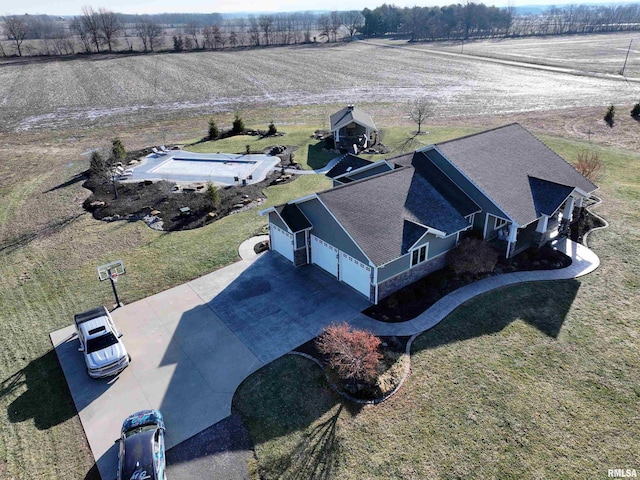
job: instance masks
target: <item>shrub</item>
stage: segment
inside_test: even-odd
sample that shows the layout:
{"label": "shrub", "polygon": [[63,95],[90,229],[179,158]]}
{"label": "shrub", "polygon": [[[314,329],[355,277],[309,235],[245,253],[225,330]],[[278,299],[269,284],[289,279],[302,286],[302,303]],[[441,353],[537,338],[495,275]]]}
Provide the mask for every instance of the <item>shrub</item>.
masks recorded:
{"label": "shrub", "polygon": [[173,39],[173,47],[174,51],[179,52],[183,50],[184,46],[183,40],[182,36],[175,36],[174,34]]}
{"label": "shrub", "polygon": [[458,246],[449,253],[448,260],[455,274],[459,276],[467,275],[476,276],[482,273],[493,271],[498,261],[498,253],[486,242],[482,240],[471,238],[466,238],[460,242]]}
{"label": "shrub", "polygon": [[244,123],[242,119],[239,114],[240,113],[236,113],[235,116],[234,120],[232,124],[232,133],[234,134],[238,134],[242,133],[245,129]]}
{"label": "shrub", "polygon": [[208,181],[207,187],[204,193],[209,209],[217,208],[220,204],[221,200],[218,188],[214,183]]}
{"label": "shrub", "polygon": [[603,161],[600,158],[598,153],[585,150],[583,150],[578,153],[577,160],[574,167],[584,176],[590,180],[595,182],[601,178],[605,168]]}
{"label": "shrub", "polygon": [[112,141],[112,146],[111,155],[114,162],[123,161],[126,157],[126,151],[120,139],[115,137]]}
{"label": "shrub", "polygon": [[640,103],[636,103],[632,109],[630,113],[632,117],[636,118],[640,117]]}
{"label": "shrub", "polygon": [[273,121],[269,124],[268,128],[268,132],[267,135],[270,136],[272,136],[276,134],[277,133],[277,129],[273,122]]}
{"label": "shrub", "polygon": [[612,105],[608,108],[606,115],[605,113],[604,119],[607,124],[609,127],[613,127],[614,123],[615,111],[615,107],[616,106]]}
{"label": "shrub", "polygon": [[380,362],[382,356],[379,350],[381,343],[379,338],[364,330],[353,329],[345,323],[338,325],[331,325],[315,340],[318,351],[328,356],[329,367],[343,380],[352,380],[358,382],[371,383],[376,379]]}
{"label": "shrub", "polygon": [[219,128],[218,127],[214,119],[210,118],[208,124],[208,136],[209,140],[214,140],[218,138],[220,134]]}

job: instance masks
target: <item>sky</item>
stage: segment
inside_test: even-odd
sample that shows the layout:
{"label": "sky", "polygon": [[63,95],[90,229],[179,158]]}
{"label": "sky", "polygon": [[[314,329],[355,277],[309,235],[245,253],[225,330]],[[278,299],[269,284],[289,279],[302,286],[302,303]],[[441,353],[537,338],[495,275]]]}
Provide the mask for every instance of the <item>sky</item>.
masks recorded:
{"label": "sky", "polygon": [[[90,5],[95,9],[103,7],[115,12],[137,14],[173,12],[184,13],[281,12],[319,10],[361,10],[367,7],[372,9],[382,4],[385,0],[353,0],[349,2],[342,0],[271,0],[263,2],[252,0],[127,0],[25,0],[0,0],[0,15],[37,14],[62,15],[79,15],[84,5]],[[401,7],[418,5],[423,6],[441,6],[459,2],[462,0],[386,0],[386,4],[391,3]],[[573,3],[594,3],[594,0],[511,0],[513,6],[536,5],[557,5]],[[505,6],[509,0],[474,0],[488,5]],[[629,0],[616,3],[636,3],[638,0]],[[595,3],[604,3],[601,0],[595,0]]]}

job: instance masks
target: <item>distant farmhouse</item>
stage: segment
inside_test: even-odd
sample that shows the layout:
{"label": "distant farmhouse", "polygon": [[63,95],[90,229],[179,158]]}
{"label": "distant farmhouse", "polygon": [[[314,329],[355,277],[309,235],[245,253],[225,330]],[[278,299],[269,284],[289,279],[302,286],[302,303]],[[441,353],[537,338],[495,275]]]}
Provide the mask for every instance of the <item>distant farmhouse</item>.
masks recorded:
{"label": "distant farmhouse", "polygon": [[377,129],[371,117],[364,111],[353,105],[349,105],[330,116],[331,132],[333,135],[336,149],[346,149],[354,153],[369,147],[377,142]]}
{"label": "distant farmhouse", "polygon": [[444,266],[447,253],[472,231],[502,247],[505,256],[510,257],[531,246],[540,246],[562,234],[583,202],[598,187],[517,123],[422,148],[415,152],[378,162],[370,162],[348,154],[328,172],[334,183],[334,187],[260,212],[268,216],[271,248],[296,265],[315,264],[364,295],[373,303],[423,276]]}

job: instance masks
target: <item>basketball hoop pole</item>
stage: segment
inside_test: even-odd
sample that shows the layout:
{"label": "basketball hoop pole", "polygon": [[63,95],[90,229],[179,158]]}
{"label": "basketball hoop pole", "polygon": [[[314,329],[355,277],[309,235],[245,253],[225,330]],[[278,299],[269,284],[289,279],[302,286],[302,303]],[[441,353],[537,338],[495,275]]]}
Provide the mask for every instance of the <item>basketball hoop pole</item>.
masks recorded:
{"label": "basketball hoop pole", "polygon": [[116,302],[116,306],[117,308],[121,307],[121,304],[118,296],[114,278],[111,273],[111,272],[110,268],[108,271],[109,275],[109,280],[110,280],[114,295]]}

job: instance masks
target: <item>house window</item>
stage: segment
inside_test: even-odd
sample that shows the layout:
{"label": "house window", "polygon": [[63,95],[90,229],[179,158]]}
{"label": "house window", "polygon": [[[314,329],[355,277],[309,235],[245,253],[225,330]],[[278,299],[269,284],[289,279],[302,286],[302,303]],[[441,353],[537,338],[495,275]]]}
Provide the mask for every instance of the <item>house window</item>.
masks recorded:
{"label": "house window", "polygon": [[412,267],[419,264],[420,263],[424,262],[426,259],[427,245],[423,245],[425,246],[420,247],[412,252],[412,256],[411,265]]}
{"label": "house window", "polygon": [[496,217],[495,220],[495,230],[499,229],[503,227],[507,224],[507,220],[500,218]]}

